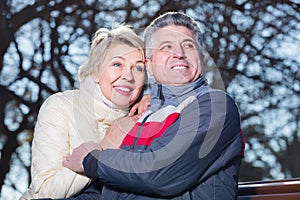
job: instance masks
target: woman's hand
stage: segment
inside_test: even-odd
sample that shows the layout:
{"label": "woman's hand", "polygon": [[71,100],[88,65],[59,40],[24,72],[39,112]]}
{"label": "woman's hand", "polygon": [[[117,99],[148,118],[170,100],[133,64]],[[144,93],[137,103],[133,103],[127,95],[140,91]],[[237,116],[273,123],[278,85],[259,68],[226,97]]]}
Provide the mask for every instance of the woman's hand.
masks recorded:
{"label": "woman's hand", "polygon": [[118,149],[120,146],[123,140],[129,131],[132,129],[136,122],[138,118],[136,114],[135,116],[131,117],[125,117],[115,120],[108,130],[106,131],[104,139],[101,141],[100,145],[103,150],[110,148],[111,149]]}
{"label": "woman's hand", "polygon": [[144,113],[147,109],[150,104],[150,94],[145,94],[140,100],[140,101],[133,105],[128,115],[130,117],[134,116],[137,111],[137,116],[140,117],[141,117],[142,113]]}

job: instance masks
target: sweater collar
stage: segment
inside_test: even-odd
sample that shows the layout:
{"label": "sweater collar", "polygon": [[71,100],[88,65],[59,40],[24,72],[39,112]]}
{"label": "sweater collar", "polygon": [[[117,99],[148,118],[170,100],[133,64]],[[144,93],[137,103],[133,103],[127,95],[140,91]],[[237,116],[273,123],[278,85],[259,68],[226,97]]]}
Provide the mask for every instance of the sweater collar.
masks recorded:
{"label": "sweater collar", "polygon": [[98,84],[89,76],[85,80],[80,83],[80,88],[79,92],[80,98],[85,105],[86,109],[90,110],[90,111],[95,113],[98,117],[104,117],[108,115],[110,112],[110,114],[115,113],[120,113],[117,115],[125,115],[127,114],[129,109],[128,108],[124,109],[119,108],[105,97],[101,91],[101,90]]}

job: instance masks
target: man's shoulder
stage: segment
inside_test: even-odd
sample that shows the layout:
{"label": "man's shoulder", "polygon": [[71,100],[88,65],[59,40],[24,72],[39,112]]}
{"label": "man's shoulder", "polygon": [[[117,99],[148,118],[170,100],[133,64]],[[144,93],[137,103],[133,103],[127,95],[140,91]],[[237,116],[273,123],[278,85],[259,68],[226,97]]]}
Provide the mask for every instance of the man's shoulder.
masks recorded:
{"label": "man's shoulder", "polygon": [[236,103],[230,95],[224,91],[216,89],[209,89],[197,94],[197,95],[190,99],[194,99],[191,101],[184,101],[180,104],[183,108],[181,113],[189,116],[192,118],[200,114],[208,115],[212,112],[227,113],[228,111],[233,112],[239,111],[238,110]]}
{"label": "man's shoulder", "polygon": [[230,102],[235,103],[234,99],[228,93],[224,91],[219,89],[214,89],[210,88],[197,94],[197,97],[198,101],[208,100],[213,101],[227,102],[227,103]]}

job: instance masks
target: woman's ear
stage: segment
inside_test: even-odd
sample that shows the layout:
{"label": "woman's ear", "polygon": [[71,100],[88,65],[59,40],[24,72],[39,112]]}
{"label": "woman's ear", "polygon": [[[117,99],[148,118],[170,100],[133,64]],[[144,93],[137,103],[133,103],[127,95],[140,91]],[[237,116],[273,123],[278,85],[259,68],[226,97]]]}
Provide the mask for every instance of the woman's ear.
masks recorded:
{"label": "woman's ear", "polygon": [[152,61],[150,59],[146,58],[145,61],[146,68],[148,72],[151,76],[153,76],[152,67]]}
{"label": "woman's ear", "polygon": [[100,79],[100,76],[96,73],[94,71],[91,75],[93,79],[96,83],[99,83]]}

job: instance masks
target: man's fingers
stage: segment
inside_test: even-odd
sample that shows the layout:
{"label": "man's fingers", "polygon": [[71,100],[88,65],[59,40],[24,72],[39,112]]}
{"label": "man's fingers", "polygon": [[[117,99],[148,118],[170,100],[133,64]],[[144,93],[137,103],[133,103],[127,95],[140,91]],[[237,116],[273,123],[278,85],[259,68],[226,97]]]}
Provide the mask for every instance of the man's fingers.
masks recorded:
{"label": "man's fingers", "polygon": [[136,115],[131,117],[132,123],[134,123],[135,124],[139,118],[140,117]]}
{"label": "man's fingers", "polygon": [[64,160],[67,160],[68,161],[70,157],[70,154],[67,155],[67,157],[66,155]]}
{"label": "man's fingers", "polygon": [[139,106],[138,109],[138,114],[137,114],[140,118],[144,112],[146,112],[150,104],[149,102],[142,104],[142,106]]}
{"label": "man's fingers", "polygon": [[128,116],[130,116],[128,117],[134,116],[134,115],[138,109],[139,107],[139,103],[135,103],[137,104],[133,105],[129,112]]}

